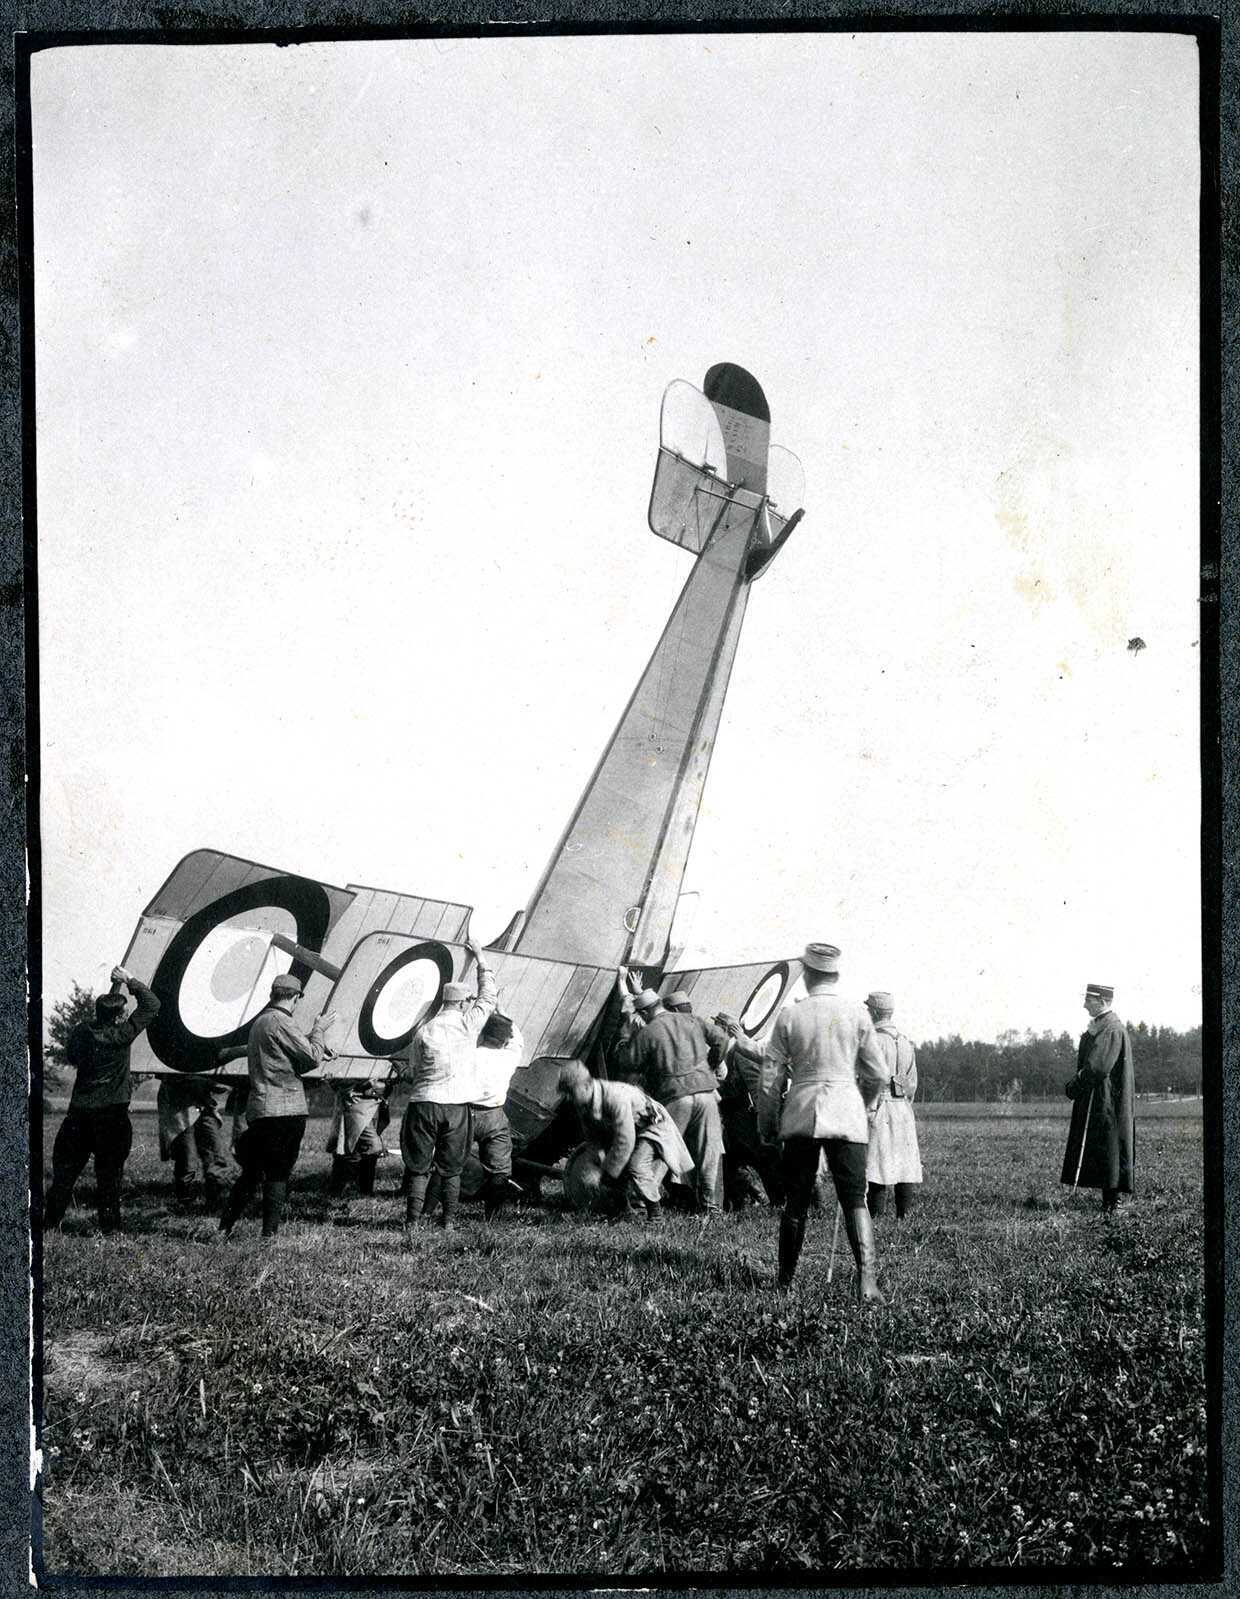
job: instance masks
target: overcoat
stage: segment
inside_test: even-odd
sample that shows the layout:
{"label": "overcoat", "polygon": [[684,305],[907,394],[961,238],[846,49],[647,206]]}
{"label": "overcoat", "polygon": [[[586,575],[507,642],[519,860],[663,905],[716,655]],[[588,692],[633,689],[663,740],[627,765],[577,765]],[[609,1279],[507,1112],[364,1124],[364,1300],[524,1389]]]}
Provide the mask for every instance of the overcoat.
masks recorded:
{"label": "overcoat", "polygon": [[1133,1055],[1130,1038],[1121,1020],[1110,1010],[1093,1019],[1079,1041],[1077,1073],[1064,1090],[1074,1102],[1061,1179],[1064,1184],[1133,1192],[1135,1156],[1135,1097]]}

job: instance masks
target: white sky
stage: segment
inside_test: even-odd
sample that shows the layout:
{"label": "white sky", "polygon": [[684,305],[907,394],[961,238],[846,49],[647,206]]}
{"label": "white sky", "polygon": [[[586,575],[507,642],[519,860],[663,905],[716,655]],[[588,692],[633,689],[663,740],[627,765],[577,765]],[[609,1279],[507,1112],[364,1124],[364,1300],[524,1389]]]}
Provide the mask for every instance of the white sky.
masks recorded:
{"label": "white sky", "polygon": [[526,901],[688,573],[688,559],[644,526],[663,387],[727,359],[753,370],[772,405],[772,435],[804,462],[807,517],[752,597],[685,886],[702,894],[688,956],[703,963],[794,954],[809,937],[841,944],[849,989],[890,988],[914,1037],[1080,1026],[1083,982],[1113,981],[1121,1014],[1183,1027],[1200,1020],[1198,813],[1197,55],[1189,37],[1073,32],[442,40],[298,46],[69,48],[33,59],[45,1003],[105,979],[147,901],[184,852],[206,845],[336,883],[352,881],[473,902],[484,938]]}

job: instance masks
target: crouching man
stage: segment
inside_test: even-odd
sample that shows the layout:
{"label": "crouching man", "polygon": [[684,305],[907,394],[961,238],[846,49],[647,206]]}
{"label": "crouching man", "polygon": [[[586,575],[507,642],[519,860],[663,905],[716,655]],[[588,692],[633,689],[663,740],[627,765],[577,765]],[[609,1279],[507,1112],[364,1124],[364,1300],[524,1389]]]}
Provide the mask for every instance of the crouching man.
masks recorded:
{"label": "crouching man", "polygon": [[635,1085],[595,1079],[581,1062],[572,1062],[561,1069],[557,1085],[561,1099],[570,1101],[579,1113],[585,1138],[602,1156],[601,1193],[614,1209],[660,1222],[662,1185],[668,1174],[683,1182],[693,1170],[693,1161],[682,1137],[666,1108]]}

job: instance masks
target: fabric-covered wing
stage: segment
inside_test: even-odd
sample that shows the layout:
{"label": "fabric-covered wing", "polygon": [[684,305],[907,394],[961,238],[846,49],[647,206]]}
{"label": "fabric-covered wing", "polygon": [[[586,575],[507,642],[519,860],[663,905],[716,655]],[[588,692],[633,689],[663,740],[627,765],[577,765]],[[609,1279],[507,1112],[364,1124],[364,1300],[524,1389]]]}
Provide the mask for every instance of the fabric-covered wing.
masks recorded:
{"label": "fabric-covered wing", "polygon": [[780,1010],[791,998],[801,976],[802,964],[799,959],[790,959],[670,973],[660,983],[660,992],[664,994],[680,988],[689,994],[695,1014],[708,1020],[722,1011],[737,1017],[745,1033],[755,1038],[765,1034],[773,1024]]}
{"label": "fabric-covered wing", "polygon": [[[335,1041],[337,1056],[325,1076],[373,1076],[376,1061],[401,1053],[409,1044],[416,1026],[438,1007],[445,981],[474,982],[474,969],[467,948],[450,941],[376,931],[357,942],[327,1002],[344,1027]],[[510,1119],[518,1138],[529,1137],[549,1120],[555,1109],[555,1077],[560,1059],[575,1057],[585,1046],[615,983],[614,969],[495,952],[490,960],[498,987],[498,1008],[516,1022],[524,1039],[522,1061],[510,1088]]]}
{"label": "fabric-covered wing", "polygon": [[272,977],[288,971],[302,980],[305,995],[298,1008],[298,1023],[307,1028],[320,1010],[355,941],[375,926],[460,937],[470,917],[466,906],[352,886],[342,889],[212,850],[198,850],[183,858],[144,911],[123,962],[136,976],[151,985],[161,1002],[161,1013],[132,1046],[130,1063],[135,1071],[203,1072],[215,1070],[218,1050],[244,1043],[250,1021],[267,1002]]}

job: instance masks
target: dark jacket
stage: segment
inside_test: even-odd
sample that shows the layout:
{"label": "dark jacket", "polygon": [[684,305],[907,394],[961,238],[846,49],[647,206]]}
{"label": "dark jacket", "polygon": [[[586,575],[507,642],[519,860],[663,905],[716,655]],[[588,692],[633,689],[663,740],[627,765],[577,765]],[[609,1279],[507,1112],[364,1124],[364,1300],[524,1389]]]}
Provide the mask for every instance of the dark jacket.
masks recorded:
{"label": "dark jacket", "polygon": [[1065,1184],[1133,1192],[1135,1159],[1135,1090],[1132,1045],[1125,1026],[1111,1010],[1094,1019],[1079,1040],[1077,1074],[1066,1086],[1065,1091],[1074,1102],[1061,1179]]}
{"label": "dark jacket", "polygon": [[131,1015],[115,1022],[96,1020],[78,1025],[71,1034],[66,1051],[66,1059],[77,1071],[70,1102],[71,1111],[84,1111],[129,1104],[131,1094],[129,1046],[160,1010],[160,1002],[148,987],[135,979],[129,985],[137,1003]]}
{"label": "dark jacket", "polygon": [[647,1093],[666,1105],[673,1099],[695,1094],[716,1092],[719,1084],[709,1062],[713,1049],[719,1059],[728,1041],[720,1029],[687,1012],[661,1011],[646,1026],[636,1030],[616,1051],[618,1059]]}

